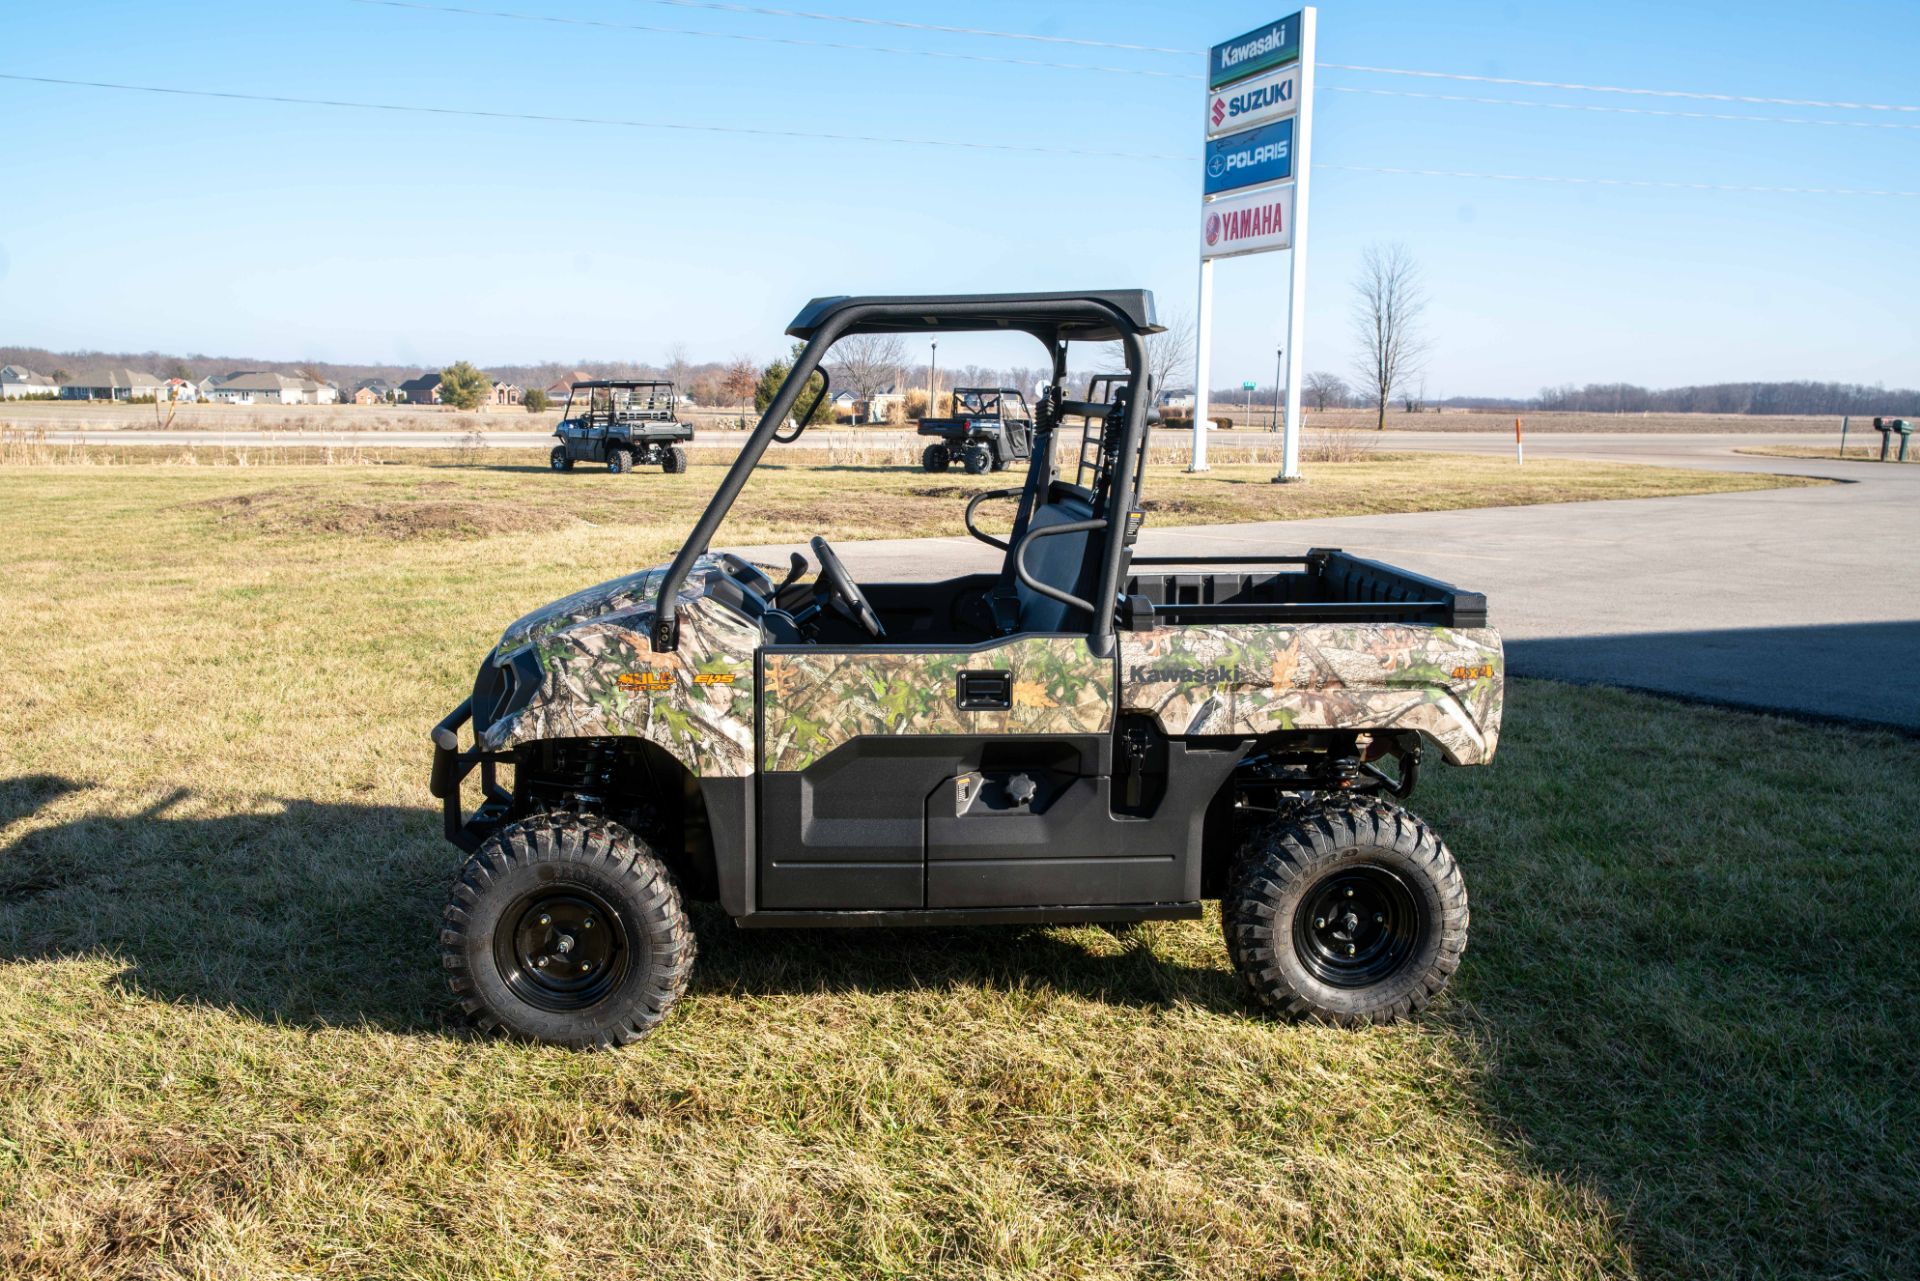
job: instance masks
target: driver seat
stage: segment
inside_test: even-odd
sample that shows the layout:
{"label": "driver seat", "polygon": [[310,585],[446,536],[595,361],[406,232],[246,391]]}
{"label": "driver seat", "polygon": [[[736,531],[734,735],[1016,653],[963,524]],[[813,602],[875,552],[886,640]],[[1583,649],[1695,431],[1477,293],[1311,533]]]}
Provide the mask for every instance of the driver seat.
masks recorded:
{"label": "driver seat", "polygon": [[[1089,602],[1096,596],[1108,531],[1102,529],[1035,538],[1029,543],[1025,563],[1029,574],[1037,581]],[[1015,633],[1086,632],[1092,624],[1087,611],[1034,590],[1017,576],[1013,551],[1008,552],[1002,573],[1003,587],[1011,585]],[[1043,529],[1094,519],[1092,499],[1076,487],[1054,481],[1048,501],[1035,511],[1028,526],[1028,538]]]}

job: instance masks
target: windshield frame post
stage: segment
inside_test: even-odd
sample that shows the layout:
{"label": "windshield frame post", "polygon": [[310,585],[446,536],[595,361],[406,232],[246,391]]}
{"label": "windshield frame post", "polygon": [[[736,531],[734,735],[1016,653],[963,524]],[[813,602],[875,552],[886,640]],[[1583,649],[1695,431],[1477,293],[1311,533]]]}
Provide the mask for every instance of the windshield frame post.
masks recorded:
{"label": "windshield frame post", "polygon": [[1115,623],[1118,610],[1122,575],[1130,556],[1126,535],[1146,421],[1145,386],[1147,379],[1147,358],[1144,338],[1136,332],[1123,331],[1121,340],[1128,370],[1130,391],[1125,443],[1115,461],[1107,510],[1108,535],[1089,641],[1091,650],[1104,658],[1113,654]]}
{"label": "windshield frame post", "polygon": [[654,652],[675,651],[678,639],[677,614],[678,593],[696,560],[704,554],[746,482],[828,350],[844,330],[859,317],[857,311],[830,318],[808,342],[704,510],[662,580],[656,599],[655,619],[650,638]]}

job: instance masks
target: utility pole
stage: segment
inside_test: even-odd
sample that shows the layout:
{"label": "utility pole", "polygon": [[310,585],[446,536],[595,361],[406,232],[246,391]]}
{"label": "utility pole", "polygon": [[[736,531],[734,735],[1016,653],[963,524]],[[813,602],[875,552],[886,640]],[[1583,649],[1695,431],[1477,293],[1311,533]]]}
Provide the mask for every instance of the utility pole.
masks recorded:
{"label": "utility pole", "polygon": [[1284,347],[1278,347],[1276,351],[1276,369],[1273,414],[1270,432],[1278,432],[1281,396],[1282,368],[1282,359],[1284,352]]}
{"label": "utility pole", "polygon": [[929,417],[938,417],[936,394],[937,380],[937,339],[930,342],[931,353],[930,360],[927,407],[923,414],[923,419]]}

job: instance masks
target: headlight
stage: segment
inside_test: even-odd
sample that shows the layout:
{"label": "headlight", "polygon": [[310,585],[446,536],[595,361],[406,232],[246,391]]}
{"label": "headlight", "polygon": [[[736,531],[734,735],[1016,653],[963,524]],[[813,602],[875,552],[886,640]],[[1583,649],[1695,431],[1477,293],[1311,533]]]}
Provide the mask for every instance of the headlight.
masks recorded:
{"label": "headlight", "polygon": [[496,656],[482,665],[475,682],[472,703],[474,725],[479,732],[514,714],[531,702],[543,682],[544,672],[534,645],[526,644],[506,655]]}

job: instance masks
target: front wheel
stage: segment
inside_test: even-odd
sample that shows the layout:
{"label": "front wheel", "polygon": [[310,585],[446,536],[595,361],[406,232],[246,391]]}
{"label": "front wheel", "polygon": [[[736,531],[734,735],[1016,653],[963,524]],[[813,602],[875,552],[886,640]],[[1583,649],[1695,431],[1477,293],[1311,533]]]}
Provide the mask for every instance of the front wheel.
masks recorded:
{"label": "front wheel", "polygon": [[688,453],[684,448],[675,444],[664,451],[663,464],[663,471],[667,474],[681,474],[686,472],[688,467]]}
{"label": "front wheel", "polygon": [[616,448],[609,451],[607,457],[606,466],[609,473],[616,474],[625,474],[632,470],[634,463],[633,453],[625,449]]}
{"label": "front wheel", "polygon": [[568,457],[564,446],[557,446],[550,452],[550,466],[552,470],[559,472],[571,471],[574,461]]}
{"label": "front wheel", "polygon": [[1370,800],[1304,806],[1253,829],[1243,844],[1221,905],[1223,930],[1232,962],[1259,1001],[1286,1016],[1349,1026],[1394,1021],[1423,1007],[1443,989],[1457,967],[1466,946],[1469,918],[1466,888],[1454,858],[1428,824],[1398,807]]}
{"label": "front wheel", "polygon": [[642,840],[619,825],[595,816],[549,813],[514,824],[489,837],[464,865],[445,910],[440,938],[442,959],[452,991],[477,1026],[547,1043],[583,1049],[607,1048],[637,1041],[659,1024],[687,987],[696,945],[678,890],[663,862]]}

